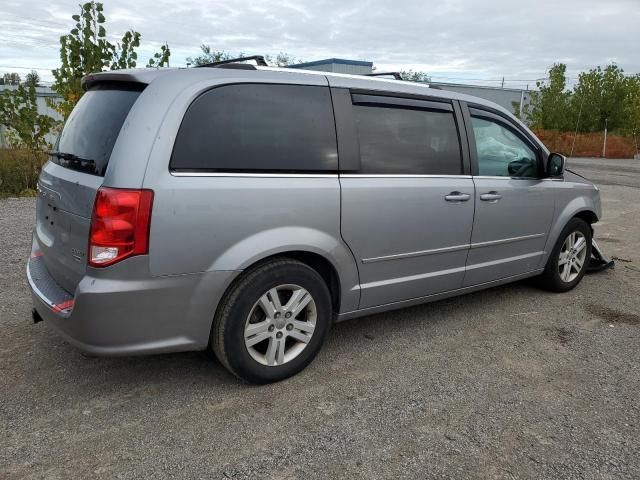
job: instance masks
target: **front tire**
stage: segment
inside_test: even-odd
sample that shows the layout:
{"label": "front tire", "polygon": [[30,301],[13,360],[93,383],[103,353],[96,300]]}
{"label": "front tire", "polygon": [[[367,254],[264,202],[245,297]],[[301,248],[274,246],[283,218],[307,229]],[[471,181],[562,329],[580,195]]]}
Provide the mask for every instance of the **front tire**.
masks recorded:
{"label": "front tire", "polygon": [[296,374],[305,368],[317,354],[330,328],[332,313],[330,293],[323,279],[316,271],[305,264],[292,259],[282,258],[266,263],[246,273],[226,294],[215,317],[210,340],[210,344],[218,359],[231,373],[249,382],[260,384],[278,381]]}
{"label": "front tire", "polygon": [[581,280],[586,272],[591,257],[592,239],[592,231],[590,225],[580,218],[573,218],[563,229],[555,246],[551,253],[544,271],[540,278],[540,283],[543,288],[556,292],[565,292],[574,288]]}

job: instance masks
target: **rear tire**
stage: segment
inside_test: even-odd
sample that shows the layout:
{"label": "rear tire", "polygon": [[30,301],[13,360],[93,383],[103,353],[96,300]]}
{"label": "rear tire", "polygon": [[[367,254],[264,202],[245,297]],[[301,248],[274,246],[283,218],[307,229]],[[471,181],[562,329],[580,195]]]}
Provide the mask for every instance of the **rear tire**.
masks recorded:
{"label": "rear tire", "polygon": [[294,375],[302,370],[315,358],[330,328],[332,313],[331,297],[328,288],[321,276],[313,269],[301,262],[286,258],[273,260],[245,273],[235,285],[228,291],[220,305],[214,320],[210,341],[210,345],[218,359],[231,373],[248,382],[260,384],[278,381]]}
{"label": "rear tire", "polygon": [[580,218],[572,218],[561,233],[551,253],[544,271],[539,278],[539,285],[543,288],[555,292],[565,292],[574,288],[581,280],[586,272],[591,257],[592,239],[592,231],[590,225]]}

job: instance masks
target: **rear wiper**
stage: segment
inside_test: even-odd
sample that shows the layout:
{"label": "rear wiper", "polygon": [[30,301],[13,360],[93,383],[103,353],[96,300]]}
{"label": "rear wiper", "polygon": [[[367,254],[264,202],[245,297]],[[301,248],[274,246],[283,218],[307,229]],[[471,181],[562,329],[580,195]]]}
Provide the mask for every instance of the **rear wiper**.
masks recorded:
{"label": "rear wiper", "polygon": [[70,153],[55,151],[51,151],[47,153],[58,158],[71,161],[83,162],[84,163],[95,164],[95,161],[91,159],[87,159]]}
{"label": "rear wiper", "polygon": [[83,158],[73,154],[57,151],[50,151],[49,154],[58,158],[69,161],[76,162],[83,164],[87,164],[91,166],[95,166],[96,162],[94,160],[90,159]]}

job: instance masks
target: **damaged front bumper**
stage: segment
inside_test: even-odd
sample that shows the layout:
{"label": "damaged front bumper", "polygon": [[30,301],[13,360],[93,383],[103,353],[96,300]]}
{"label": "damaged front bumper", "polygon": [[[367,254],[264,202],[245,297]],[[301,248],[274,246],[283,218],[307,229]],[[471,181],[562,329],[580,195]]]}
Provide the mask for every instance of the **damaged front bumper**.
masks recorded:
{"label": "damaged front bumper", "polygon": [[587,267],[587,273],[593,273],[601,271],[613,267],[615,263],[613,259],[611,259],[604,254],[595,240],[592,240],[591,258]]}

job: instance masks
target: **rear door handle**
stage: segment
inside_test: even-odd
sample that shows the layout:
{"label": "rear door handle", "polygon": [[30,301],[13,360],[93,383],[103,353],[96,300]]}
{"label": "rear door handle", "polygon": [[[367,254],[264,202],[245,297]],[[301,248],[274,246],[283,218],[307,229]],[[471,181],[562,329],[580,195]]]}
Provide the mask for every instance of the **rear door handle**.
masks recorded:
{"label": "rear door handle", "polygon": [[502,195],[495,191],[491,191],[487,193],[485,193],[480,195],[480,200],[485,201],[495,202],[501,199]]}
{"label": "rear door handle", "polygon": [[468,194],[457,191],[454,191],[444,197],[446,201],[451,202],[465,202],[467,201],[472,197]]}

